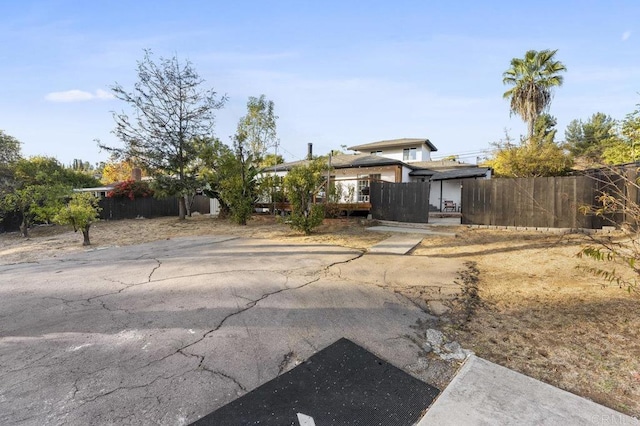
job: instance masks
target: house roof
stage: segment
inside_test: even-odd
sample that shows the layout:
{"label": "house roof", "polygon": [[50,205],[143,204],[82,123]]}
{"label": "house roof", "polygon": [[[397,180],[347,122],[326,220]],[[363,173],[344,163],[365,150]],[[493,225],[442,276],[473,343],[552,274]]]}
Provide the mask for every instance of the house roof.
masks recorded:
{"label": "house roof", "polygon": [[420,138],[400,138],[402,139],[386,140],[348,147],[348,149],[356,151],[370,151],[376,149],[387,148],[391,147],[395,148],[409,146],[414,146],[417,144],[425,144],[429,147],[431,151],[437,151],[437,149],[428,139]]}
{"label": "house roof", "polygon": [[[402,165],[411,167],[401,161],[380,156],[368,154],[342,154],[342,155],[331,156],[331,166],[337,169],[346,168],[369,167],[393,165]],[[290,162],[280,164],[266,168],[265,171],[269,172],[280,171],[289,171],[293,166],[309,164],[309,160],[301,160],[299,161]]]}
{"label": "house roof", "polygon": [[430,176],[433,181],[457,179],[480,177],[484,177],[490,169],[485,167],[469,167],[465,168],[458,168],[454,169],[437,171],[425,169],[414,170],[408,174],[413,177],[420,176]]}
{"label": "house roof", "polygon": [[98,187],[80,188],[74,188],[73,191],[76,192],[98,192],[109,191],[113,190],[116,185],[116,183],[111,183],[113,184],[110,184]]}
{"label": "house roof", "polygon": [[478,166],[474,164],[448,160],[434,160],[430,161],[425,161],[411,162],[411,165],[415,168],[437,170],[448,170],[456,168],[475,168]]}
{"label": "house roof", "polygon": [[[401,161],[380,156],[368,154],[344,154],[331,157],[331,166],[336,169],[383,166],[392,165],[401,165],[413,170],[408,174],[413,177],[429,177],[433,180],[444,180],[468,178],[485,176],[490,169],[485,167],[479,167],[466,163],[460,163],[448,161],[437,161],[413,163],[408,164]],[[266,168],[265,171],[269,172],[282,171],[288,171],[295,166],[308,164],[310,160],[302,160],[292,162],[284,163]],[[434,166],[430,168],[420,167],[426,164]]]}

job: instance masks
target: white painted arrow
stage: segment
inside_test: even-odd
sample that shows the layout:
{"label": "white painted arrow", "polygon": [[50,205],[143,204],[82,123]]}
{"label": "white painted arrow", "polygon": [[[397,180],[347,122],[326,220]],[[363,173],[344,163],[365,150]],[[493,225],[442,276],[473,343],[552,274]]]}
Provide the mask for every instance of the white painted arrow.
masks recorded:
{"label": "white painted arrow", "polygon": [[297,413],[297,416],[299,423],[300,426],[316,426],[313,418],[309,416],[299,413]]}

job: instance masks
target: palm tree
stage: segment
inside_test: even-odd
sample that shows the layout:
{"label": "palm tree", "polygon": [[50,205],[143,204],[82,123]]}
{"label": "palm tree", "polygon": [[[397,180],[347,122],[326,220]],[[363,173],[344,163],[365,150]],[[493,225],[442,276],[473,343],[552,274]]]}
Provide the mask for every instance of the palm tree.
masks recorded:
{"label": "palm tree", "polygon": [[557,86],[561,86],[563,82],[560,72],[566,71],[566,67],[554,57],[557,50],[547,50],[540,51],[530,50],[526,52],[524,59],[514,57],[511,61],[511,68],[503,73],[503,84],[514,86],[503,94],[503,98],[510,99],[511,114],[518,114],[528,125],[528,141],[532,138],[536,119],[544,112],[548,110],[552,97],[552,89]]}

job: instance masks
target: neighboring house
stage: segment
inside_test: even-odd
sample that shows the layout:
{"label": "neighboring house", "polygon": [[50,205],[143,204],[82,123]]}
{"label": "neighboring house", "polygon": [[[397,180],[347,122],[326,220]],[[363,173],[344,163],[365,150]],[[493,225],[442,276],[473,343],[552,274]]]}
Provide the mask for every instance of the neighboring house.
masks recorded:
{"label": "neighboring house", "polygon": [[106,198],[108,193],[113,190],[117,183],[113,183],[103,186],[99,187],[83,188],[74,189],[73,192],[88,192],[98,198]]}
{"label": "neighboring house", "polygon": [[[409,174],[412,170],[409,166],[401,161],[375,155],[365,154],[344,154],[331,157],[331,182],[341,189],[339,202],[346,203],[365,203],[369,201],[367,190],[372,180],[391,182],[404,182],[409,181]],[[304,160],[276,165],[266,169],[265,173],[273,174],[283,177],[295,166],[307,164],[309,160]]]}
{"label": "neighboring house", "polygon": [[[387,140],[349,147],[356,154],[342,154],[331,157],[331,182],[341,189],[340,203],[369,203],[368,189],[371,181],[380,181],[398,183],[424,181],[431,181],[430,201],[430,210],[439,211],[445,210],[445,200],[449,211],[451,205],[456,205],[452,211],[459,211],[461,196],[461,180],[468,178],[491,178],[491,169],[453,161],[431,161],[431,152],[438,150],[428,139],[404,138],[405,139]],[[307,160],[276,165],[265,170],[266,173],[284,176],[293,166],[307,164]]]}
{"label": "neighboring house", "polygon": [[407,163],[426,161],[430,161],[431,157],[430,153],[438,150],[428,139],[410,138],[402,138],[404,139],[387,140],[348,147],[348,149],[357,152],[380,156],[401,161]]}

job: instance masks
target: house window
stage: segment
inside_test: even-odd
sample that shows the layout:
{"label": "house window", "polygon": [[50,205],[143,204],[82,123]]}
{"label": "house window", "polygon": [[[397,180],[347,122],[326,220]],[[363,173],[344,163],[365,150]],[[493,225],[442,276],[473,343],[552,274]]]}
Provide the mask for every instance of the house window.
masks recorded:
{"label": "house window", "polygon": [[415,148],[405,148],[407,149],[403,149],[403,161],[407,161],[416,160],[416,153],[417,149]]}
{"label": "house window", "polygon": [[381,181],[381,174],[372,174],[370,175],[359,175],[357,183],[357,202],[369,202],[370,186],[372,181]]}
{"label": "house window", "polygon": [[371,151],[371,153],[369,154],[374,155],[380,156],[382,155],[382,151],[380,150],[376,150],[378,151]]}

